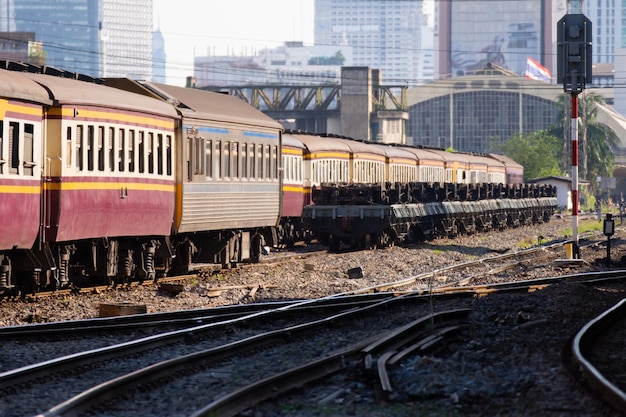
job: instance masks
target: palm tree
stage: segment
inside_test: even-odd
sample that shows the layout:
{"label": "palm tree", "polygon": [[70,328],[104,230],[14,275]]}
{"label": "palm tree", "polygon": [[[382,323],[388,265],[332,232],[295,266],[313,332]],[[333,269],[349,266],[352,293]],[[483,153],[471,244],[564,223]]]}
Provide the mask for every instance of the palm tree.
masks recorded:
{"label": "palm tree", "polygon": [[[592,92],[586,92],[578,96],[578,117],[579,127],[578,131],[579,141],[580,169],[580,177],[587,180],[594,184],[592,180],[599,176],[612,176],[614,156],[612,149],[619,145],[619,140],[614,131],[604,124],[597,122],[596,118],[599,104],[604,104],[606,100],[601,96]],[[571,121],[571,95],[562,93],[557,100],[557,106],[559,110],[558,120],[562,122],[549,130],[552,134],[564,138],[563,146],[564,150],[563,167],[570,165],[571,145],[570,135]]]}
{"label": "palm tree", "polygon": [[598,108],[598,104],[605,104],[604,98],[592,92],[588,92],[579,96],[579,115],[581,123],[579,135],[582,147],[581,153],[582,157],[582,168],[583,178],[590,180],[599,176],[612,176],[614,157],[612,149],[618,146],[619,140],[614,131],[604,124],[597,122],[596,119]]}

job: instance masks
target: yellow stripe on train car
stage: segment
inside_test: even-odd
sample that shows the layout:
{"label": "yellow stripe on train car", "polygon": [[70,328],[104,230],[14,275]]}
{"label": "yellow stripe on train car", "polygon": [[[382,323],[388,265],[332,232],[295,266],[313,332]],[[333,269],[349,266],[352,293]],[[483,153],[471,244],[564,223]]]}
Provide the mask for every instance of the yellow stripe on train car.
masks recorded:
{"label": "yellow stripe on train car", "polygon": [[63,190],[69,191],[70,190],[118,190],[122,187],[132,190],[174,192],[175,188],[174,184],[135,183],[113,182],[64,182],[62,183],[45,183],[45,189],[58,191]]}
{"label": "yellow stripe on train car", "polygon": [[[166,119],[160,119],[148,116],[139,116],[136,114],[129,114],[91,110],[79,108],[78,111],[78,116],[76,119],[91,119],[115,122],[122,122],[130,124],[135,124],[151,126],[173,130],[174,128],[174,120],[163,116]],[[64,118],[75,118],[74,108],[63,107],[62,109],[56,108],[50,109],[49,114],[53,116],[60,116]]]}
{"label": "yellow stripe on train car", "polygon": [[287,185],[283,186],[283,191],[286,192],[293,192],[304,193],[304,188],[301,186],[285,186]]}
{"label": "yellow stripe on train car", "polygon": [[0,185],[0,194],[38,194],[42,191],[39,185],[28,186],[26,185]]}
{"label": "yellow stripe on train car", "polygon": [[282,153],[283,154],[297,155],[301,155],[303,154],[302,150],[296,149],[292,149],[284,148],[283,146]]}
{"label": "yellow stripe on train car", "polygon": [[314,153],[304,154],[304,158],[308,160],[310,159],[329,158],[336,158],[349,159],[349,154],[347,153],[331,152],[316,152],[318,153]]}

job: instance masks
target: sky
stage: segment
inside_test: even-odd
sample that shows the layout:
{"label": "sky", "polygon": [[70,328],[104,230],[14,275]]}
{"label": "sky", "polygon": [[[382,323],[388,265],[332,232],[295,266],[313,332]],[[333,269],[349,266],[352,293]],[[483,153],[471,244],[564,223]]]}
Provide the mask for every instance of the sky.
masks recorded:
{"label": "sky", "polygon": [[303,41],[305,45],[313,45],[314,0],[153,0],[154,20],[155,29],[159,29],[164,37],[167,66],[167,84],[184,86],[186,77],[193,75],[193,60],[195,56],[218,55],[251,55],[262,48],[279,46],[288,41]]}

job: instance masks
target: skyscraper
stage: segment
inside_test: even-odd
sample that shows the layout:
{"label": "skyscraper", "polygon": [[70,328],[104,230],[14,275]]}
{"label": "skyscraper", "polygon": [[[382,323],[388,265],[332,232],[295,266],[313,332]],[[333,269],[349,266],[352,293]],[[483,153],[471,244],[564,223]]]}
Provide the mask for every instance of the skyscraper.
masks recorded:
{"label": "skyscraper", "polygon": [[152,66],[152,0],[135,0],[131,2],[123,0],[0,0],[0,27],[6,27],[9,31],[34,32],[36,40],[41,42],[46,64],[66,70],[100,77],[115,76],[150,79]]}
{"label": "skyscraper", "polygon": [[[315,21],[314,36],[316,45],[350,45],[353,49],[353,66],[367,66],[381,70],[384,82],[388,84],[404,84],[413,86],[424,82],[425,73],[424,66],[424,54],[432,53],[432,50],[425,51],[422,41],[422,28],[429,23],[423,11],[424,0],[315,0]],[[425,68],[432,68],[432,62],[428,62]]]}
{"label": "skyscraper", "polygon": [[524,75],[528,56],[552,70],[552,59],[554,52],[553,28],[557,21],[553,17],[553,0],[523,0],[511,1],[473,0],[435,1],[437,21],[436,38],[435,43],[439,51],[438,68],[439,78],[444,78],[464,75],[483,68],[485,64],[491,63],[520,75]]}

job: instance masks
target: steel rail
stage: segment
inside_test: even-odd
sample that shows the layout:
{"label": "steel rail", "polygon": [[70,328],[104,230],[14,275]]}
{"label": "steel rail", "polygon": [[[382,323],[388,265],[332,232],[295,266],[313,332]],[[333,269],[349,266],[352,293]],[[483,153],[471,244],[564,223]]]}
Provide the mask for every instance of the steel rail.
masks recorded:
{"label": "steel rail", "polygon": [[626,299],[624,299],[610,309],[606,311],[585,325],[576,335],[573,340],[571,349],[572,357],[590,387],[598,392],[602,397],[606,401],[622,414],[626,414],[626,393],[606,378],[593,364],[588,358],[593,346],[599,336],[608,332],[615,323],[623,318],[626,313]]}

